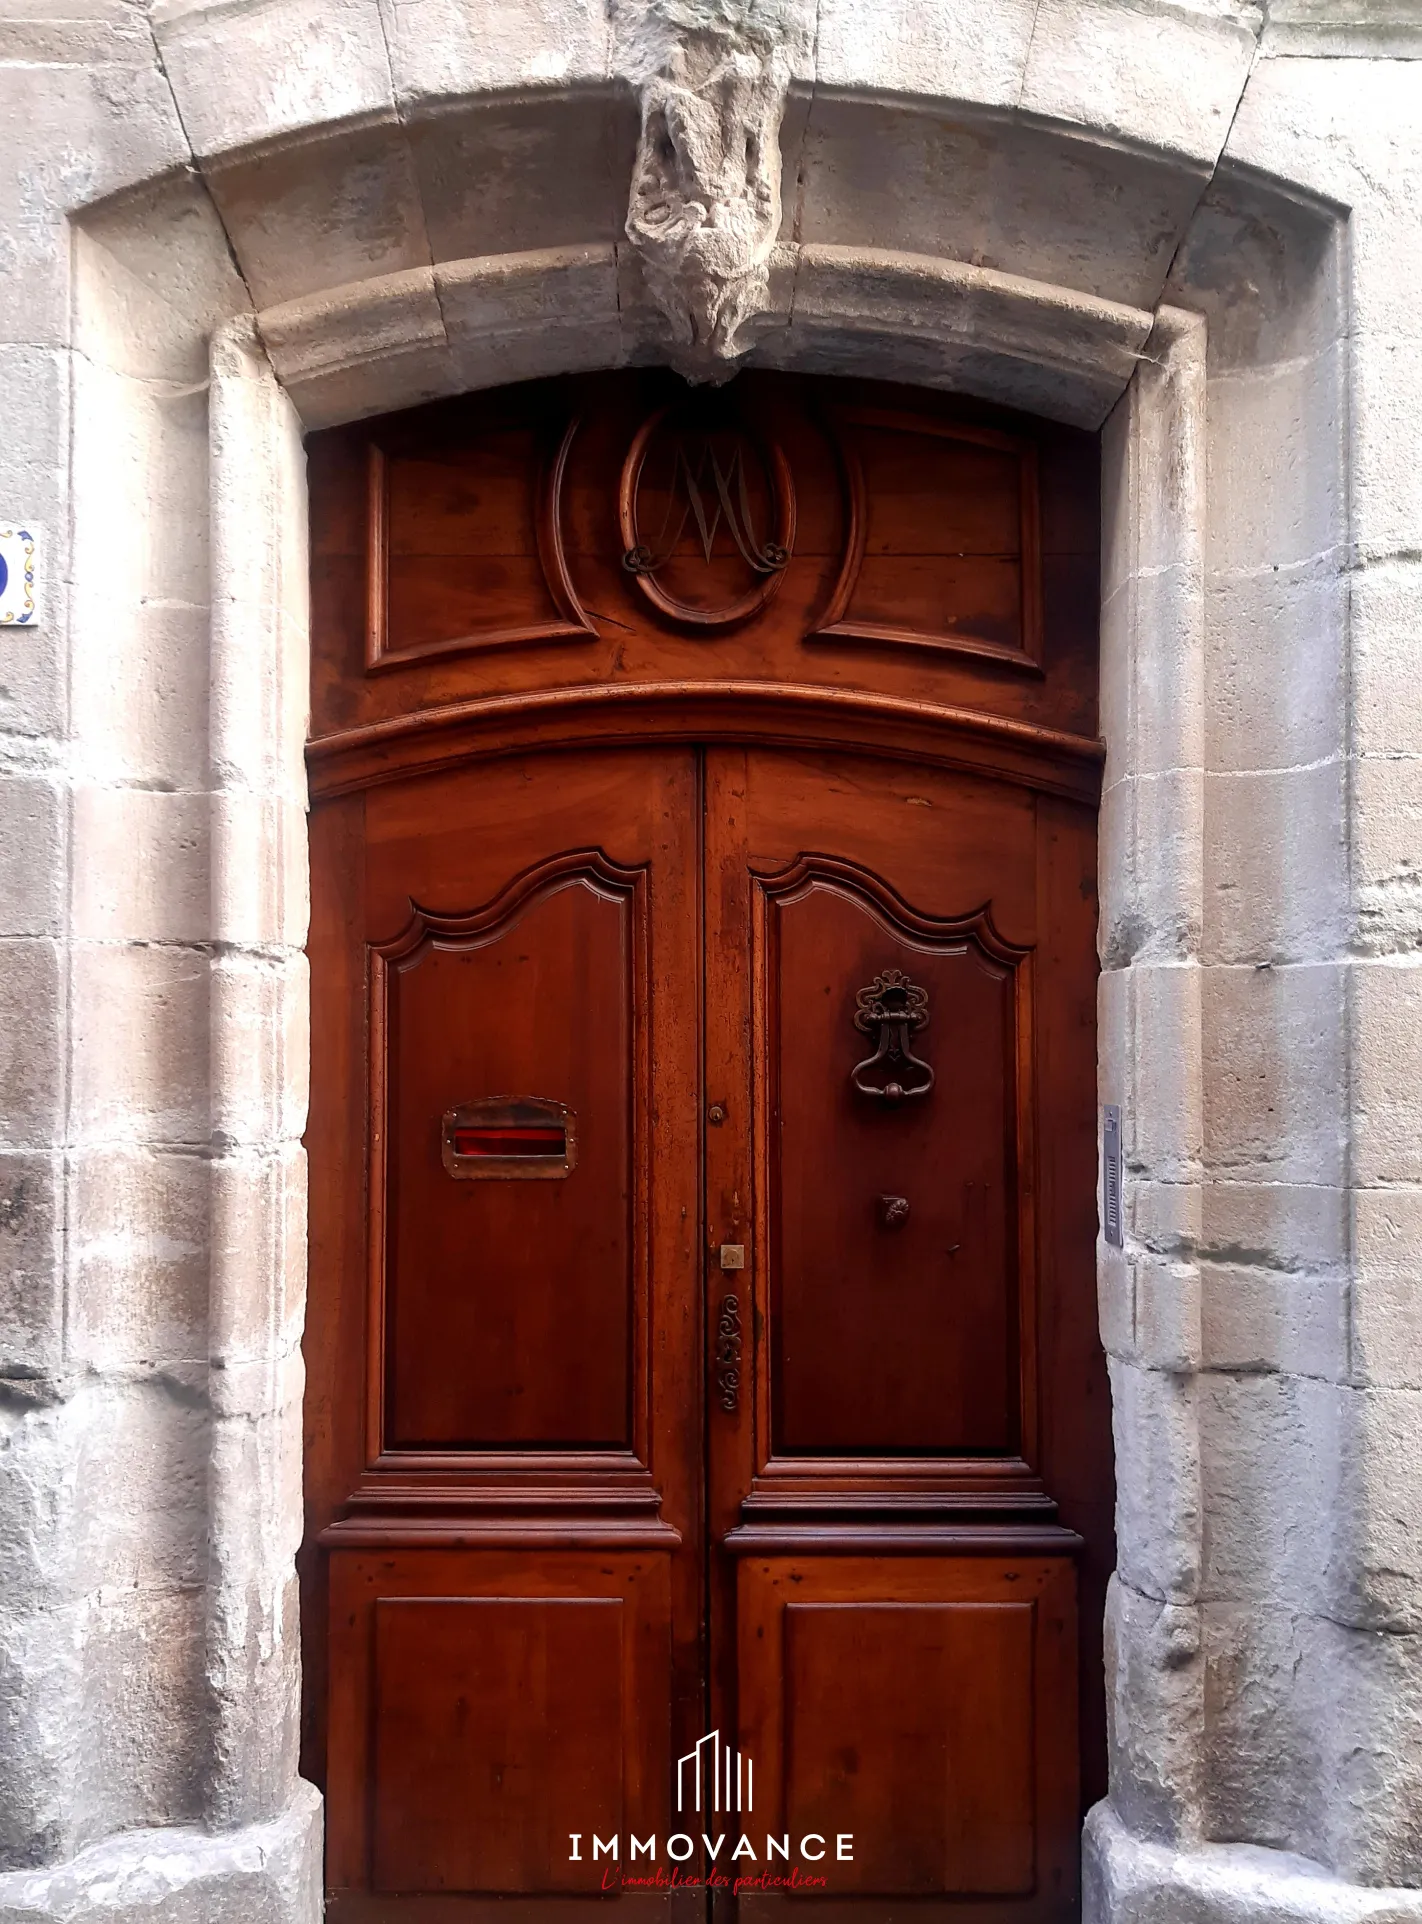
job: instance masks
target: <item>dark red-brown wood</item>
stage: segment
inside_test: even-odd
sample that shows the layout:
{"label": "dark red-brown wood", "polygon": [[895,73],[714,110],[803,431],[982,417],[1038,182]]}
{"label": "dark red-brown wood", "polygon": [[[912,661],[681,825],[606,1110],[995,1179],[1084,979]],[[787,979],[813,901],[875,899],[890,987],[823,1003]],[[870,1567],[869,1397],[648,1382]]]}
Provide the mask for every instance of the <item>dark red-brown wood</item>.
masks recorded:
{"label": "dark red-brown wood", "polygon": [[[305,1766],[327,1789],[327,1875],[337,1919],[570,1922],[609,1877],[589,1838],[666,1836],[710,1819],[675,1807],[676,1762],[714,1729],[755,1773],[740,1876],[766,1866],[766,1833],[831,1838],[819,1904],[853,1924],[902,1899],[937,1915],[1025,1924],[1074,1915],[1081,1811],[1104,1787],[1100,1614],[1112,1554],[1109,1425],[1094,1299],[1095,444],[1087,436],[936,395],[754,374],[708,397],[653,372],[538,384],[332,432],[312,440],[313,617],[312,1250],[308,1329]],[[864,1002],[897,971],[924,997],[909,1038],[929,1091],[885,1101],[880,1033]],[[779,1910],[781,1894],[626,1889],[606,1903]]]}

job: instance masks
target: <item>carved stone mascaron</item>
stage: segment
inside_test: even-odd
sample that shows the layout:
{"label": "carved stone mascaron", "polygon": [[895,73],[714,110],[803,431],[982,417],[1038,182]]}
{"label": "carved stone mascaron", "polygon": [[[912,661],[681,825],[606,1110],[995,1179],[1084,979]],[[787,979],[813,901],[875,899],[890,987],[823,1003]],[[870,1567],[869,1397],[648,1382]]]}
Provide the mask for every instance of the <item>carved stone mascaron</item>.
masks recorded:
{"label": "carved stone mascaron", "polygon": [[625,230],[641,258],[648,292],[671,324],[678,368],[692,380],[725,379],[750,345],[744,324],[766,306],[769,259],[778,234],[781,210],[780,128],[800,21],[789,11],[770,0],[631,0],[619,13],[622,65],[641,93],[641,133]]}

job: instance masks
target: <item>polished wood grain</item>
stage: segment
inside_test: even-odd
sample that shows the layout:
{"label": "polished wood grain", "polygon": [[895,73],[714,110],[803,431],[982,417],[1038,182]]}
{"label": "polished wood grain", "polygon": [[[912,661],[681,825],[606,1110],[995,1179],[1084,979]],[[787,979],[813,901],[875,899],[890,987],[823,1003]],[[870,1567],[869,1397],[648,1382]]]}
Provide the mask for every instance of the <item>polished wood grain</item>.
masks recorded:
{"label": "polished wood grain", "polygon": [[[1027,955],[1000,942],[986,914],[944,923],[915,915],[869,872],[813,856],[757,887],[764,966],[773,1448],[776,1454],[1020,1454],[1018,1304],[1018,967]],[[937,1076],[925,1094],[889,1107],[853,1087],[852,1066],[872,1054],[877,1036],[856,1029],[856,994],[892,968],[906,974],[927,998],[927,1025],[911,1042]],[[903,1219],[887,1220],[888,1197]]]}
{"label": "polished wood grain", "polygon": [[[631,1449],[632,1330],[643,1243],[638,1197],[645,1190],[648,1147],[639,1137],[638,1093],[645,1085],[646,938],[645,870],[620,870],[595,850],[559,857],[528,872],[481,913],[438,915],[420,907],[395,943],[372,948],[372,1098],[374,1181],[385,1188],[384,1235],[376,1244],[372,1295],[380,1449],[525,1446]],[[453,1181],[442,1156],[442,1118],[460,1105],[496,1095],[553,1098],[570,1113],[581,1152],[565,1179],[551,1183]],[[452,1353],[465,1359],[457,1373],[444,1366]]]}
{"label": "polished wood grain", "polygon": [[762,615],[781,585],[785,562],[794,551],[797,526],[795,486],[790,464],[777,439],[767,440],[736,406],[732,392],[714,390],[680,398],[648,415],[632,439],[619,476],[618,513],[625,567],[652,610],[673,623],[694,629],[727,628]]}
{"label": "polished wood grain", "polygon": [[[307,1329],[306,1762],[328,1789],[328,1879],[334,1891],[370,1892],[377,1874],[403,1881],[400,1905],[491,1874],[423,1774],[458,1781],[482,1768],[455,1713],[462,1699],[474,1724],[499,1716],[476,1667],[465,1690],[455,1653],[427,1665],[428,1698],[412,1723],[377,1686],[375,1607],[380,1598],[447,1598],[635,1595],[636,1679],[618,1658],[632,1754],[624,1760],[625,1810],[661,1822],[673,1730],[685,1748],[700,1732],[700,1532],[697,1193],[697,982],[699,969],[698,776],[691,754],[630,751],[492,763],[337,801],[318,812],[312,933],[317,1079],[308,1144],[313,1173],[311,1302]],[[440,1162],[441,1115],[471,1093],[549,1092],[578,1110],[578,1165],[563,1182],[457,1183]],[[507,1847],[538,1871],[524,1891],[535,1912],[568,1884],[533,1804],[501,1804]],[[571,1611],[573,1654],[559,1659],[593,1706],[612,1688],[599,1637]],[[435,1813],[415,1859],[400,1859],[404,1797]],[[375,1786],[401,1783],[386,1829]],[[389,990],[403,967],[416,999]],[[577,1789],[594,1799],[590,1765]]]}
{"label": "polished wood grain", "polygon": [[615,1598],[381,1598],[376,1601],[374,1646],[373,1887],[386,1892],[448,1890],[499,1893],[586,1889],[587,1873],[569,1855],[568,1813],[576,1810],[591,1832],[607,1836],[621,1832],[625,1729],[622,1695],[622,1600]]}
{"label": "polished wood grain", "polygon": [[[900,1907],[957,1924],[1065,1924],[1075,1913],[1080,1814],[1105,1786],[1100,1626],[1113,1545],[1110,1422],[1093,1289],[1097,454],[1092,438],[951,397],[756,373],[700,399],[656,371],[511,388],[313,437],[313,1038],[302,1767],[326,1790],[332,1916],[359,1924],[569,1924],[590,1899],[705,1920],[705,1893],[620,1894],[565,1847],[574,1830],[668,1834],[675,1761],[715,1728],[755,1760],[753,1831],[854,1832],[856,1848],[815,1896],[827,1924],[867,1924]],[[927,1095],[887,1106],[851,1084],[875,1043],[855,1022],[860,990],[891,968],[927,991],[930,1021],[912,1043],[935,1077]],[[559,1168],[470,1175],[446,1135],[497,1097],[567,1121]],[[747,1922],[797,1899],[748,1889],[736,1901]]]}
{"label": "polished wood grain", "polygon": [[[857,758],[723,751],[708,755],[708,918],[713,951],[725,930],[726,963],[709,989],[708,1024],[722,995],[734,1006],[736,1031],[749,1036],[755,1121],[731,1187],[755,1197],[756,1433],[745,1481],[753,1498],[868,1501],[911,1493],[920,1504],[992,1490],[1032,1495],[1043,1488],[1035,1463],[1037,1350],[1031,996],[1015,986],[1036,964],[1035,808],[1030,796],[948,775]],[[921,1045],[941,1062],[942,1081],[927,1099],[888,1113],[851,1090],[850,1073],[865,1044],[851,1022],[858,988],[895,959],[910,962],[941,1014]],[[826,921],[784,964],[778,918],[809,914]],[[905,1194],[912,1213],[901,1231],[885,1231],[875,1213],[883,1193]],[[981,1050],[976,1082],[960,1089],[954,1052]],[[957,970],[982,1006],[963,1010]],[[780,1032],[788,1020],[800,1038],[791,1060]],[[912,1426],[897,1422],[906,1393],[914,1410]]]}
{"label": "polished wood grain", "polygon": [[[870,1900],[912,1896],[927,1914],[1037,1920],[1070,1917],[1075,1903],[1079,1846],[1075,1669],[1075,1591],[1071,1556],[1010,1554],[962,1559],[787,1555],[743,1560],[739,1574],[740,1738],[758,1758],[757,1829],[838,1838],[848,1836],[851,1856],[825,1867],[828,1887],[816,1903],[838,1919],[878,1916]],[[770,1915],[777,1900],[760,1896],[742,1904],[750,1916]]]}
{"label": "polished wood grain", "polygon": [[[795,496],[794,548],[770,598],[749,618],[713,629],[665,616],[622,562],[628,545],[618,518],[621,477],[634,439],[662,409],[684,407],[689,390],[662,370],[634,370],[513,387],[313,435],[307,445],[312,487],[313,738],[482,697],[718,679],[808,685],[1013,719],[1091,741],[1096,737],[1099,452],[1094,436],[957,397],[867,383],[745,372],[721,391],[725,403],[787,464]],[[383,652],[441,647],[367,673],[370,532],[369,449],[408,465],[410,515],[386,536],[411,597],[408,630],[395,587]],[[814,638],[827,625],[851,547],[853,501],[841,449],[862,444],[870,494],[861,585],[858,614],[933,645],[894,645],[877,636]],[[750,589],[750,578],[723,525],[706,564],[688,527],[669,584],[679,602],[718,606]],[[837,417],[891,417],[896,426],[837,429]],[[416,479],[431,516],[428,537],[415,525]],[[531,631],[554,620],[583,631],[553,636]],[[751,517],[762,540],[770,523],[759,501]],[[1030,528],[1034,490],[1022,480],[1035,462],[1036,535]],[[661,526],[658,502],[647,503],[652,535]],[[554,505],[546,479],[561,458]],[[472,645],[480,635],[505,634],[500,645]]]}
{"label": "polished wood grain", "polygon": [[860,641],[981,658],[1036,676],[1042,675],[1042,569],[1038,455],[1034,440],[913,410],[827,404],[826,413],[835,430],[847,491],[849,524],[842,567],[822,622],[811,635],[821,641]]}
{"label": "polished wood grain", "polygon": [[[1082,1574],[1078,1664],[1085,1685],[1074,1769],[1094,1793],[1101,1777],[1100,1580],[1111,1559],[1110,1523],[1100,1501],[1112,1485],[1104,1366],[1095,1332],[1088,1159],[1093,1155],[1094,824],[1088,811],[954,773],[851,756],[725,749],[707,752],[707,956],[708,1064],[726,1058],[727,1123],[708,1144],[709,1240],[720,1237],[716,1201],[753,1197],[751,1299],[756,1336],[751,1399],[735,1419],[712,1418],[710,1450],[729,1486],[710,1511],[724,1551],[712,1563],[713,1652],[734,1619],[732,1556],[744,1564],[756,1548],[799,1540],[819,1557],[853,1549],[870,1564],[927,1554],[949,1518],[1036,1517]],[[848,1089],[855,1033],[846,1018],[869,957],[854,945],[861,924],[892,945],[911,973],[963,965],[1020,985],[1011,1014],[980,1009],[945,981],[937,986],[945,1021],[921,1038],[942,1077],[919,1113],[859,1113]],[[1011,1182],[1011,1245],[977,1243],[977,1273],[965,1301],[946,1294],[946,1261],[936,1239],[943,1211],[963,1209],[948,1183],[961,1171],[967,1180]],[[819,878],[858,895],[850,952],[827,970],[842,933],[829,925],[802,949],[788,992],[771,907]],[[902,1131],[904,1180],[895,1186],[936,1230],[927,1249],[881,1227],[873,1209],[889,1178]],[[787,1243],[780,1166],[797,1130],[803,1139],[794,1203],[807,1240]],[[977,918],[989,948],[953,957],[943,931]],[[914,1448],[883,1385],[923,1396]],[[787,992],[804,1038],[794,1067],[780,1061]],[[723,1705],[736,1704],[745,1679],[726,1662],[716,1675]],[[980,1339],[980,1381],[972,1376],[972,1345],[957,1349],[956,1309]],[[837,1086],[825,1068],[842,1029]],[[815,1204],[815,1155],[824,1179]],[[994,1547],[990,1531],[970,1554]]]}
{"label": "polished wood grain", "polygon": [[536,415],[527,425],[498,424],[457,446],[413,444],[396,429],[385,442],[371,437],[367,445],[366,596],[365,668],[372,673],[475,650],[581,639],[594,632],[570,582],[562,537],[562,493],[575,422],[565,425],[554,447],[546,418]]}
{"label": "polished wood grain", "polygon": [[557,1892],[597,1892],[589,1851],[575,1860],[568,1834],[624,1824],[667,1832],[672,1746],[669,1558],[650,1552],[488,1549],[476,1558],[458,1551],[398,1547],[377,1551],[337,1550],[331,1555],[331,1672],[326,1881],[335,1892],[376,1890],[414,1897],[448,1892],[537,1899]]}
{"label": "polished wood grain", "polygon": [[457,763],[554,746],[612,745],[630,738],[667,745],[754,741],[766,746],[829,746],[848,741],[898,759],[986,773],[1025,787],[1089,803],[1097,800],[1105,751],[1102,742],[987,713],[815,685],[706,680],[550,690],[461,701],[339,732],[309,746],[311,793],[330,797]]}
{"label": "polished wood grain", "polygon": [[791,1603],[784,1611],[785,1820],[793,1833],[851,1834],[857,1841],[851,1870],[836,1870],[836,1888],[870,1895],[960,1893],[966,1896],[1029,1894],[1037,1881],[1031,1701],[1034,1604],[1029,1600],[937,1601]]}

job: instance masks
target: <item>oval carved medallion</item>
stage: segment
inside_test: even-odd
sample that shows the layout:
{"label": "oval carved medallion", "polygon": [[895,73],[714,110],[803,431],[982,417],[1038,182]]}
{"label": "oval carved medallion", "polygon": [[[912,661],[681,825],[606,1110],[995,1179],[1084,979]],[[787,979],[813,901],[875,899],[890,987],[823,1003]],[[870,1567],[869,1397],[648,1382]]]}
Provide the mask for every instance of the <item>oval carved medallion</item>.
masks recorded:
{"label": "oval carved medallion", "polygon": [[720,409],[709,413],[703,404],[695,409],[667,406],[649,416],[632,441],[622,469],[618,499],[624,567],[653,606],[670,620],[702,627],[725,627],[757,615],[776,593],[794,547],[795,501],[790,466],[778,444],[755,435],[736,414]]}

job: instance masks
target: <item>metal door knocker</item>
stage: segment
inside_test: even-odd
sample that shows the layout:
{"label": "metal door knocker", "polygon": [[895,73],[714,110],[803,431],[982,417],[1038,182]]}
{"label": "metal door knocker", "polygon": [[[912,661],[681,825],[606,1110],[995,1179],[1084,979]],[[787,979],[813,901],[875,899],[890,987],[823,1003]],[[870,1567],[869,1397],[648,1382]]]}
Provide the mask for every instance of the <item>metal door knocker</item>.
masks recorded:
{"label": "metal door knocker", "polygon": [[869,986],[858,990],[854,1026],[867,1035],[878,1037],[875,1052],[854,1066],[851,1079],[854,1089],[890,1105],[929,1093],[936,1077],[932,1066],[913,1055],[910,1036],[929,1025],[928,991],[913,983],[904,971],[890,967],[877,976]]}

